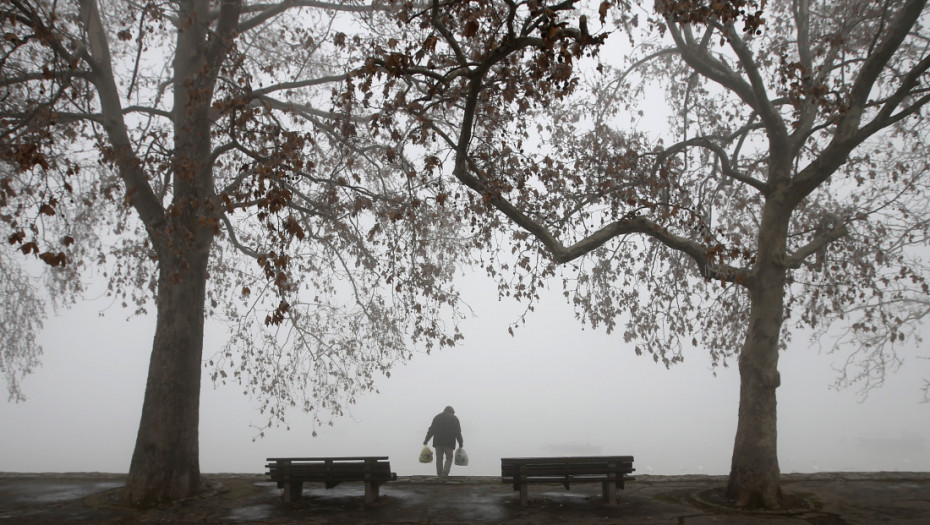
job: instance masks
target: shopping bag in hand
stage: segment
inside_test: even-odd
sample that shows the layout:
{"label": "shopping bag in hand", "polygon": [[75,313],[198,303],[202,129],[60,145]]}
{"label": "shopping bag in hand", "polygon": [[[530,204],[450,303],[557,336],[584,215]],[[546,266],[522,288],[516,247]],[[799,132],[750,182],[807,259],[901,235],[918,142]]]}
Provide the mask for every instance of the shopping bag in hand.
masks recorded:
{"label": "shopping bag in hand", "polygon": [[433,452],[428,446],[424,446],[420,454],[419,459],[419,463],[431,463],[433,460]]}
{"label": "shopping bag in hand", "polygon": [[468,466],[468,455],[462,447],[456,450],[454,458],[454,464],[460,466]]}

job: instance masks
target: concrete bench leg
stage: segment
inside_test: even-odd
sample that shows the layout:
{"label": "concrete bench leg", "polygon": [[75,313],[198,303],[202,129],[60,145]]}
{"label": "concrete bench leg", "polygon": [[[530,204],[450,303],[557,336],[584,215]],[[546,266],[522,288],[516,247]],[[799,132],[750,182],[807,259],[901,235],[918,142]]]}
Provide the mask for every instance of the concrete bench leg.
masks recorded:
{"label": "concrete bench leg", "polygon": [[523,482],[520,486],[520,499],[521,507],[528,507],[528,484]]}
{"label": "concrete bench leg", "polygon": [[617,505],[617,483],[614,481],[603,481],[602,484],[603,497],[605,501],[608,505]]}
{"label": "concrete bench leg", "polygon": [[290,481],[285,484],[283,493],[282,498],[284,502],[295,502],[300,499],[302,493],[302,489],[303,481]]}
{"label": "concrete bench leg", "polygon": [[370,481],[365,481],[365,503],[373,503],[377,501],[379,497],[380,484],[376,482]]}

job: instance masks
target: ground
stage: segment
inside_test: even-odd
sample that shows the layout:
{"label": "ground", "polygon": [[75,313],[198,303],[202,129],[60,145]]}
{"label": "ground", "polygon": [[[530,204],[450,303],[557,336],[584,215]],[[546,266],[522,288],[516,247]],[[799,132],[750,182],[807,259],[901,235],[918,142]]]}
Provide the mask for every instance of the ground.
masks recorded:
{"label": "ground", "polygon": [[600,501],[600,485],[573,485],[569,491],[560,485],[530,485],[530,507],[521,508],[517,493],[494,477],[453,477],[443,482],[427,476],[403,477],[384,486],[378,503],[363,505],[363,485],[350,482],[329,490],[307,483],[302,499],[292,504],[282,503],[277,485],[256,474],[204,475],[205,491],[197,497],[165,506],[141,510],[128,507],[117,498],[126,476],[115,474],[0,474],[0,523],[46,525],[62,523],[93,525],[143,523],[312,524],[374,525],[441,524],[470,525],[501,523],[521,525],[559,523],[589,525],[605,523],[707,525],[711,524],[816,525],[844,525],[882,523],[925,525],[930,514],[930,473],[844,473],[785,475],[782,484],[790,507],[780,511],[740,512],[730,507],[721,492],[727,478],[720,476],[639,476],[622,491],[616,506]]}

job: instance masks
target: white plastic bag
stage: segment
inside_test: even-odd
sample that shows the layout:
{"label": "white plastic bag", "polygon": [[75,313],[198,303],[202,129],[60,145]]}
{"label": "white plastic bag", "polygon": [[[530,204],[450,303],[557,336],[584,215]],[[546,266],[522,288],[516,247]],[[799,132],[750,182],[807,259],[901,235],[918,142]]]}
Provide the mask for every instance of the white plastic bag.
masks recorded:
{"label": "white plastic bag", "polygon": [[431,463],[433,460],[433,452],[428,446],[424,446],[420,454],[419,459],[419,463]]}
{"label": "white plastic bag", "polygon": [[468,456],[463,448],[458,448],[455,453],[454,460],[454,464],[458,466],[468,466]]}

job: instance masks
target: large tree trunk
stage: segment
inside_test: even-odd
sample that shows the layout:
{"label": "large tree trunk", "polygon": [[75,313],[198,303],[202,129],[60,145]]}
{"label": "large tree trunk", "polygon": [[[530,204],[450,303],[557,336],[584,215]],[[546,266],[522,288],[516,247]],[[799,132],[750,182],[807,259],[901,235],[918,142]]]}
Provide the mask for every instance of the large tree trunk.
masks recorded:
{"label": "large tree trunk", "polygon": [[751,309],[746,337],[739,356],[740,386],[740,399],[737,429],[727,490],[728,495],[738,506],[775,509],[781,507],[780,471],[777,454],[777,415],[776,390],[781,383],[778,370],[779,340],[782,323],[787,270],[784,265],[788,215],[770,203],[763,214],[759,238],[759,252],[754,280],[750,290]]}
{"label": "large tree trunk", "polygon": [[199,415],[204,319],[204,307],[208,249],[189,251],[183,259],[161,260],[157,299],[157,321],[140,424],[125,491],[126,500],[137,505],[148,505],[192,496],[200,490],[199,445]]}
{"label": "large tree trunk", "polygon": [[763,303],[759,304],[754,299],[748,335],[740,354],[739,366],[741,382],[738,422],[728,486],[728,495],[738,506],[751,507],[778,508],[781,504],[780,471],[777,455],[777,429],[776,390],[779,385],[779,374],[777,370],[778,352],[778,327],[780,323],[781,312],[772,305]]}
{"label": "large tree trunk", "polygon": [[172,187],[172,204],[162,219],[147,222],[147,228],[159,262],[159,280],[157,294],[157,322],[140,425],[125,492],[125,498],[133,504],[142,505],[190,497],[200,490],[199,448],[199,411],[207,268],[214,232],[210,224],[215,222],[216,209],[210,204],[215,198],[211,154],[211,122],[209,114],[217,73],[233,36],[239,9],[239,2],[224,2],[215,35],[217,39],[210,44],[209,3],[196,0],[180,0],[178,6],[180,24],[174,62],[174,103],[173,116],[175,144]]}

